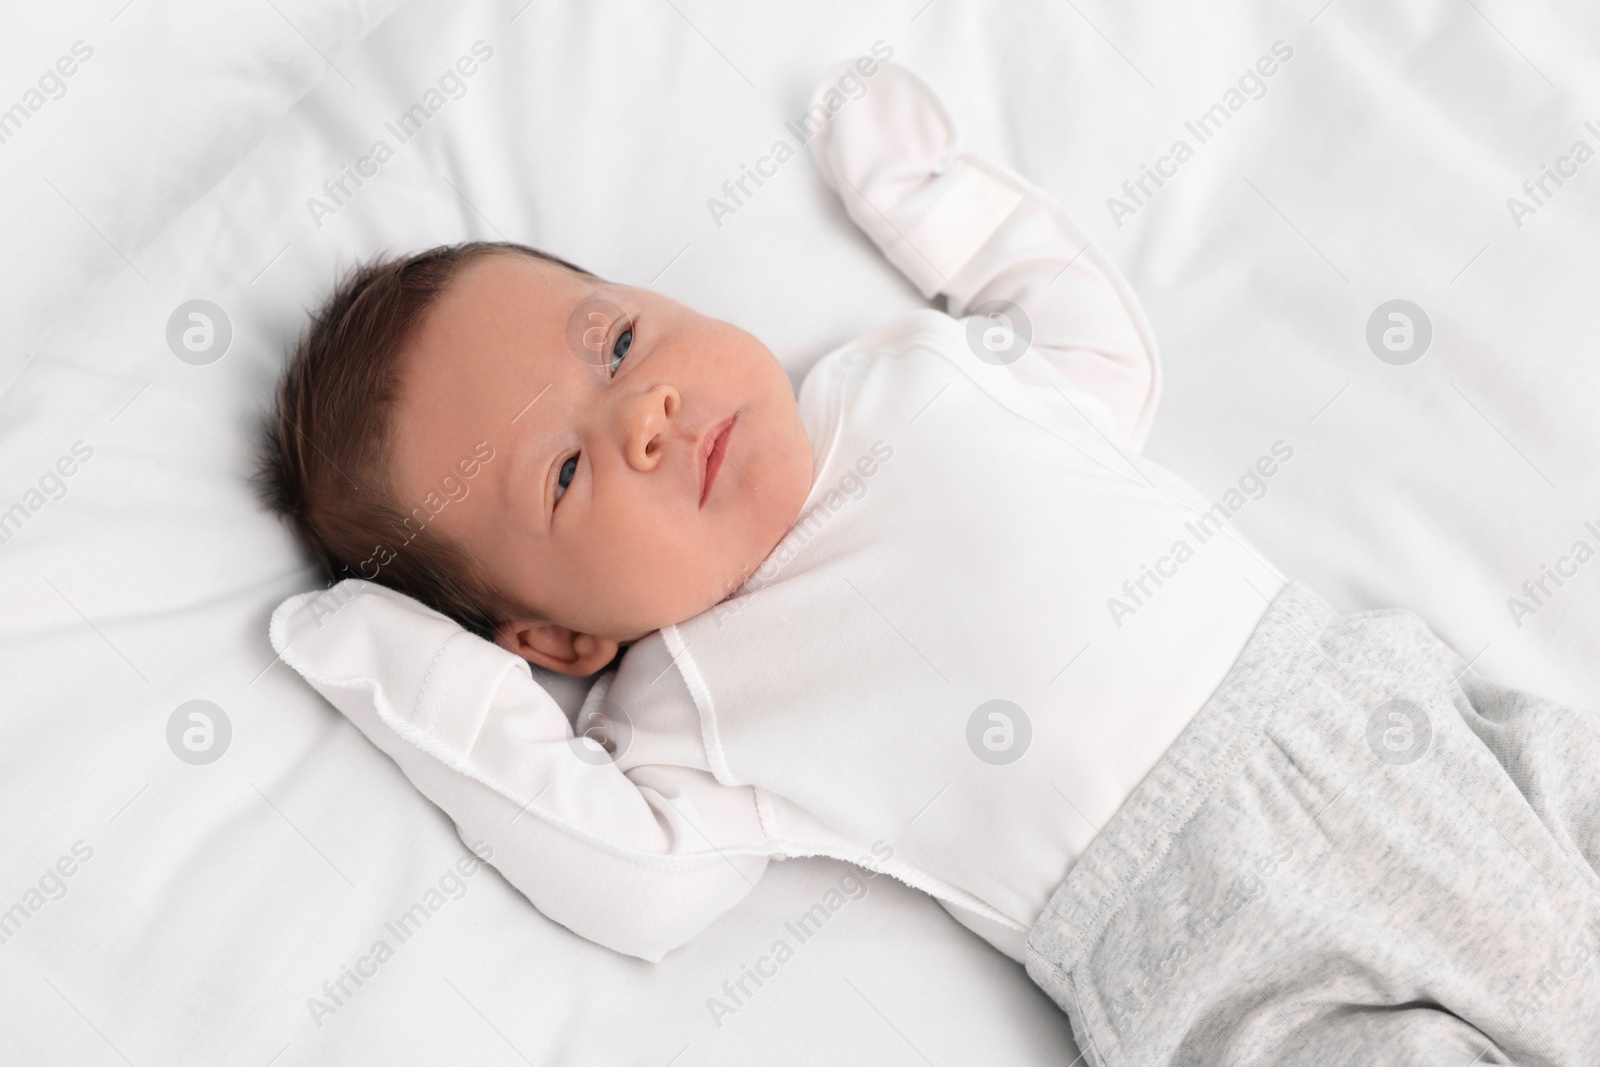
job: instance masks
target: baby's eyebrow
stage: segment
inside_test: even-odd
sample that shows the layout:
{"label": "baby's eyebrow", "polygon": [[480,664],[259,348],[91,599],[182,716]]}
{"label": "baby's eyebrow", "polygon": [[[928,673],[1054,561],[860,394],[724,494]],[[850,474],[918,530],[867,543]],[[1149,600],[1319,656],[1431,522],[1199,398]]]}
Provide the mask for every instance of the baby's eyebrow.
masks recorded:
{"label": "baby's eyebrow", "polygon": [[565,347],[572,358],[582,364],[586,373],[597,369],[607,369],[607,355],[603,349],[617,328],[618,321],[631,323],[636,316],[617,300],[601,294],[602,286],[591,285],[586,296],[578,301],[567,314],[564,332]]}

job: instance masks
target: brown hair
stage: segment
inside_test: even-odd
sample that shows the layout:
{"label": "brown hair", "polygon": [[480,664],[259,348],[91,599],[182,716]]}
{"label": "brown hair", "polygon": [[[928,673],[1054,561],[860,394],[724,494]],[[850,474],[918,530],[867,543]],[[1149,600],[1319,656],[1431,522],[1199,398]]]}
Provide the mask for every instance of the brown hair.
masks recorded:
{"label": "brown hair", "polygon": [[594,277],[570,262],[518,243],[473,241],[433,248],[404,257],[374,260],[351,269],[316,312],[290,353],[273,407],[261,423],[260,458],[254,481],[265,505],[288,521],[301,544],[314,556],[331,581],[355,576],[381,582],[449,616],[479,635],[492,640],[494,624],[512,615],[531,613],[526,606],[511,604],[486,578],[463,547],[423,523],[420,532],[406,526],[413,512],[397,501],[388,464],[390,423],[398,382],[400,356],[424,317],[465,264],[488,254],[521,254]]}

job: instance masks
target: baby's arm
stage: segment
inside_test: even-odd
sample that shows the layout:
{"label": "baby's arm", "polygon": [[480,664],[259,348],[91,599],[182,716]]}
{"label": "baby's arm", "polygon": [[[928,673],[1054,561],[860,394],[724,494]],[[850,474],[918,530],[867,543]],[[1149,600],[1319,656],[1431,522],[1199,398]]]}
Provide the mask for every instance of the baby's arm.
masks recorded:
{"label": "baby's arm", "polygon": [[749,854],[764,840],[749,787],[729,787],[693,767],[642,766],[625,773],[599,748],[577,739],[564,713],[514,654],[467,633],[447,618],[379,585],[347,580],[330,590],[289,599],[273,615],[270,637],[279,654],[397,764],[416,787],[454,821],[459,834],[545,915],[584,937],[629,955],[656,962],[747,896],[765,869],[767,857]]}
{"label": "baby's arm", "polygon": [[[1003,168],[958,149],[952,123],[933,91],[903,67],[884,63],[862,98],[846,102],[809,144],[825,180],[839,193],[848,214],[927,298],[944,292],[953,318],[988,311],[983,304],[1000,300],[1020,306],[1031,328],[1031,352],[1012,366],[1027,374],[1023,361],[1041,359],[1074,386],[1105,403],[1126,445],[1140,447],[1148,433],[1160,386],[1159,362],[1151,333],[1131,289],[1103,253],[1075,226],[1052,197]],[[971,331],[1006,348],[1006,330],[1020,326],[996,317],[997,331]],[[834,70],[819,86],[817,102],[822,103],[841,72]],[[991,362],[1006,362],[1006,353],[997,352]]]}

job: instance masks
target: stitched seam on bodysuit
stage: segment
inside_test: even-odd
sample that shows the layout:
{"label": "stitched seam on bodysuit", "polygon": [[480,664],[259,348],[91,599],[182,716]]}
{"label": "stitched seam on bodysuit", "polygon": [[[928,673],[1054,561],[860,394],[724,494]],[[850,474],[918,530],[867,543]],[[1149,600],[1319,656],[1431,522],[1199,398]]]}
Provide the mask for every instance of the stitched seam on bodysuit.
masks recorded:
{"label": "stitched seam on bodysuit", "polygon": [[436,714],[430,714],[425,721],[422,717],[422,704],[429,694],[431,678],[440,660],[457,636],[452,634],[439,647],[429,665],[418,691],[417,705],[413,709],[413,721],[419,728],[431,733],[436,718]]}
{"label": "stitched seam on bodysuit", "polygon": [[695,704],[701,721],[702,744],[706,751],[708,763],[715,779],[725,785],[745,785],[734,780],[722,747],[711,694],[697,666],[693,661],[682,635],[675,624],[661,628],[661,633],[679,673]]}
{"label": "stitched seam on bodysuit", "polygon": [[[443,709],[445,700],[449,695],[455,678],[468,657],[464,654],[455,656],[449,675],[442,683],[438,700],[435,701],[435,724],[437,721],[437,712]],[[459,637],[467,635],[453,635],[447,645],[455,643]]]}
{"label": "stitched seam on bodysuit", "polygon": [[775,839],[781,836],[778,825],[776,813],[772,806],[771,798],[767,791],[757,786],[751,785],[758,822],[765,837],[769,840]]}
{"label": "stitched seam on bodysuit", "polygon": [[[815,463],[815,471],[821,471],[832,458],[837,448],[843,425],[842,410],[842,394],[849,378],[860,366],[852,366],[850,369],[837,373],[828,397],[827,414],[831,425],[828,443]],[[820,482],[814,482],[813,491]]]}
{"label": "stitched seam on bodysuit", "polygon": [[[701,719],[702,741],[713,776],[724,785],[745,785],[734,778],[722,744],[713,700],[709,689],[676,623],[660,628],[663,639],[672,655],[672,665],[676,666],[695,703]],[[840,411],[841,395],[850,376],[859,368],[853,367],[836,375],[829,393],[827,412],[832,425],[828,444],[815,470],[822,470],[833,456],[842,428],[843,421]],[[757,812],[759,821],[762,814],[758,800]],[[813,491],[819,482],[814,482]]]}

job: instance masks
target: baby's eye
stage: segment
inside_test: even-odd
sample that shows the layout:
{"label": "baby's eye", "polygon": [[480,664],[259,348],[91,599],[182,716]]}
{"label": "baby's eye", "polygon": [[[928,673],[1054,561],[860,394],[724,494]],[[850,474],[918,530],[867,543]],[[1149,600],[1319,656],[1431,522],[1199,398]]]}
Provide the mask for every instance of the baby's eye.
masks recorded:
{"label": "baby's eye", "polygon": [[611,354],[610,371],[613,376],[617,371],[617,366],[626,355],[631,345],[633,332],[630,328],[624,330],[617,338],[613,345]]}
{"label": "baby's eye", "polygon": [[574,476],[579,456],[576,452],[564,461],[558,474],[558,482],[555,494],[555,500],[559,501]]}

